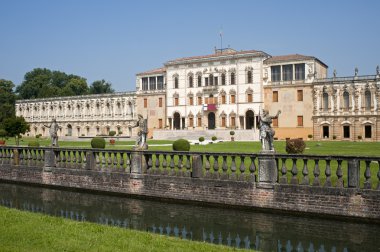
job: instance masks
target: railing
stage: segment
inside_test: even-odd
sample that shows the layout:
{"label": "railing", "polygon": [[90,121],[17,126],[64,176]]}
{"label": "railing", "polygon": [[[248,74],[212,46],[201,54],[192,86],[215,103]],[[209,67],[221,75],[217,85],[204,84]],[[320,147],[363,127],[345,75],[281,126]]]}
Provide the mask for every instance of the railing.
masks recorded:
{"label": "railing", "polygon": [[[0,166],[23,167],[27,166],[73,169],[79,169],[125,173],[150,175],[200,178],[216,180],[241,181],[248,183],[254,183],[273,182],[273,184],[287,184],[305,186],[347,188],[358,188],[380,190],[380,157],[338,156],[305,155],[242,153],[224,153],[145,151],[64,148],[42,148],[1,146],[0,151]],[[274,161],[268,163],[268,159]]]}
{"label": "railing", "polygon": [[377,76],[378,75],[363,75],[361,76],[355,76],[341,77],[337,77],[318,79],[316,79],[312,82],[316,83],[331,82],[342,82],[347,81],[364,80],[376,80]]}

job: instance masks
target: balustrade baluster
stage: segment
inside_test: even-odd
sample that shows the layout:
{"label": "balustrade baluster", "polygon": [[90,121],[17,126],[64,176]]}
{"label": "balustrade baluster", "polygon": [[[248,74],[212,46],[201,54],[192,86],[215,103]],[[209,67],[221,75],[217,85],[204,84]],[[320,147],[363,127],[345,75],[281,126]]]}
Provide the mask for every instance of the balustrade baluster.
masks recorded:
{"label": "balustrade baluster", "polygon": [[10,150],[10,162],[8,162],[12,165],[15,165],[14,158],[14,150]]}
{"label": "balustrade baluster", "polygon": [[[19,151],[19,163],[20,165],[24,165],[24,151],[25,150],[21,149]],[[1,159],[1,155],[0,158]],[[1,164],[1,161],[0,162]]]}
{"label": "balustrade baluster", "polygon": [[287,158],[281,158],[282,164],[281,170],[281,174],[280,181],[279,179],[280,184],[286,184],[288,183],[287,174],[286,159]]}
{"label": "balustrade baluster", "polygon": [[182,162],[183,164],[183,155],[179,154],[178,157],[178,166],[177,164],[178,169],[177,176],[183,176],[183,172],[182,170],[183,166]]}
{"label": "balustrade baluster", "polygon": [[191,156],[190,155],[186,155],[186,177],[190,177],[191,175],[191,165],[190,160]]}
{"label": "balustrade baluster", "polygon": [[219,157],[218,155],[214,155],[213,158],[214,158],[213,171],[213,178],[218,179],[219,177],[219,166],[218,157]]}
{"label": "balustrade baluster", "polygon": [[235,156],[231,156],[232,159],[231,164],[231,173],[229,177],[229,179],[236,180],[236,168],[237,170],[236,163],[235,158],[236,158]]}
{"label": "balustrade baluster", "polygon": [[124,153],[122,152],[119,153],[120,156],[119,167],[121,170],[122,172],[124,169]]}
{"label": "balustrade baluster", "polygon": [[336,173],[338,179],[337,180],[337,185],[335,185],[339,188],[345,187],[344,186],[343,177],[343,173],[341,163],[342,165],[342,160],[337,160],[338,165]]}
{"label": "balustrade baluster", "polygon": [[162,173],[163,175],[167,175],[168,173],[168,166],[167,157],[168,155],[166,154],[161,155],[163,156],[163,160],[162,165],[163,168]]}
{"label": "balustrade baluster", "polygon": [[326,162],[326,170],[325,168],[326,181],[324,186],[326,187],[330,187],[332,186],[331,177],[331,172],[330,161],[332,160],[327,159]]}
{"label": "balustrade baluster", "polygon": [[[34,150],[33,150],[32,154],[33,152],[32,156],[33,162],[33,166],[36,166],[37,164],[37,152],[38,151]],[[8,151],[8,158],[10,156]]]}
{"label": "balustrade baluster", "polygon": [[67,153],[67,167],[69,168],[73,168],[72,165],[73,167],[72,160],[72,152],[70,151],[65,152]]}
{"label": "balustrade baluster", "polygon": [[319,160],[317,159],[315,159],[315,164],[313,173],[314,175],[313,186],[320,186],[320,182],[319,177],[320,173],[319,164]]}
{"label": "balustrade baluster", "polygon": [[177,175],[176,174],[175,167],[174,159],[174,155],[172,153],[170,156],[170,174],[168,175],[173,176]]}
{"label": "balustrade baluster", "polygon": [[119,153],[115,152],[113,154],[113,167],[114,169],[118,169],[119,168],[118,165],[118,159],[117,154]]}
{"label": "balustrade baluster", "polygon": [[126,167],[125,172],[130,173],[131,171],[131,153],[127,153],[126,156]]}
{"label": "balustrade baluster", "polygon": [[296,185],[300,184],[299,183],[297,175],[298,175],[297,163],[297,159],[295,158],[293,158],[292,161],[292,167],[291,174],[292,172],[291,184]]}
{"label": "balustrade baluster", "polygon": [[255,172],[256,172],[255,157],[250,157],[251,161],[250,168],[249,166],[250,176],[250,182],[254,182],[256,181],[256,177]]}
{"label": "balustrade baluster", "polygon": [[106,168],[108,169],[112,169],[113,167],[113,157],[112,159],[113,153],[111,152],[107,152],[106,155],[107,155],[106,164]]}
{"label": "balustrade baluster", "polygon": [[224,155],[221,157],[223,158],[222,167],[222,174],[220,178],[224,180],[228,179],[228,173],[227,175],[228,168],[227,161],[227,157],[228,156]]}
{"label": "balustrade baluster", "polygon": [[96,170],[100,170],[101,169],[100,164],[100,153],[98,152],[94,152],[95,158]]}
{"label": "balustrade baluster", "polygon": [[107,168],[107,152],[101,152],[102,156],[101,155],[102,159],[101,165],[102,165],[101,169],[104,170]]}
{"label": "balustrade baluster", "polygon": [[3,149],[0,149],[0,164],[3,164],[3,160],[4,162],[3,157]]}
{"label": "balustrade baluster", "polygon": [[211,169],[210,160],[209,162],[210,155],[207,155],[206,153],[205,158],[205,168],[206,172],[205,176],[206,178],[210,178],[210,167]]}
{"label": "balustrade baluster", "polygon": [[78,166],[77,161],[77,157],[78,151],[73,150],[75,151],[71,151],[72,161],[72,168],[77,169],[77,164]]}
{"label": "balustrade baluster", "polygon": [[163,156],[159,154],[156,154],[155,167],[154,174],[159,174],[160,172],[160,156]]}
{"label": "balustrade baluster", "polygon": [[378,183],[377,190],[380,190],[380,161],[377,161],[378,167],[378,174],[377,172]]}
{"label": "balustrade baluster", "polygon": [[241,160],[239,169],[240,171],[239,180],[241,181],[245,181],[246,174],[245,173],[246,169],[245,164],[245,156],[241,156],[240,159]]}
{"label": "balustrade baluster", "polygon": [[305,185],[309,185],[310,181],[309,183],[309,175],[308,177],[309,172],[307,164],[308,160],[306,159],[307,158],[303,159],[303,168],[302,172],[303,176],[302,183],[300,184]]}
{"label": "balustrade baluster", "polygon": [[152,154],[147,154],[146,153],[145,158],[147,161],[147,171],[145,171],[149,174],[152,174],[153,172],[152,168],[153,164],[152,160],[153,156]]}
{"label": "balustrade baluster", "polygon": [[56,167],[61,167],[61,160],[60,151],[59,150],[54,152],[56,160]]}
{"label": "balustrade baluster", "polygon": [[370,178],[371,180],[371,174],[370,167],[371,161],[369,160],[365,160],[365,164],[366,166],[364,175],[365,179],[364,184],[364,189],[371,189],[371,183]]}

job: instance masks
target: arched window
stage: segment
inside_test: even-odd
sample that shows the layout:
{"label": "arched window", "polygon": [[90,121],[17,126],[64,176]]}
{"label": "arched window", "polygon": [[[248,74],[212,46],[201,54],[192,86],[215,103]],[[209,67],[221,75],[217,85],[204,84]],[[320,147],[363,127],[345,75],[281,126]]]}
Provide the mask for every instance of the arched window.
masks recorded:
{"label": "arched window", "polygon": [[249,70],[247,72],[247,83],[252,83],[253,82],[252,77],[252,72],[253,71]]}
{"label": "arched window", "polygon": [[177,75],[175,78],[174,76],[174,88],[177,89],[178,89],[179,83]]}
{"label": "arched window", "polygon": [[325,91],[323,94],[323,109],[324,111],[328,111],[328,106],[329,104],[328,99],[329,101],[329,96]]}
{"label": "arched window", "polygon": [[230,75],[230,83],[231,85],[235,85],[236,81],[235,83],[235,74],[233,71]]}
{"label": "arched window", "polygon": [[192,88],[193,86],[193,76],[192,75],[188,77],[190,78],[188,79],[189,81],[189,87]]}
{"label": "arched window", "polygon": [[371,92],[368,90],[366,90],[365,93],[365,110],[370,110],[371,108]]}
{"label": "arched window", "polygon": [[343,106],[344,110],[348,110],[349,108],[349,94],[346,90],[343,94]]}

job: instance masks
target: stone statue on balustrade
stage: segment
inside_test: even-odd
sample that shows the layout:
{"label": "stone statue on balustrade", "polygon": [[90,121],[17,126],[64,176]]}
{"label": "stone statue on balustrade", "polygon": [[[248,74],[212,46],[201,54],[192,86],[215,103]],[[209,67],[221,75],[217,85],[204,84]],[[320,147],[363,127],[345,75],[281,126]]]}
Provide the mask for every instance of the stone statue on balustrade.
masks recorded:
{"label": "stone statue on balustrade", "polygon": [[52,119],[50,126],[46,125],[43,125],[48,128],[49,128],[49,132],[51,139],[51,146],[54,147],[58,147],[58,133],[57,133],[59,129],[59,125],[57,124],[56,119]]}
{"label": "stone statue on balustrade", "polygon": [[148,148],[147,142],[148,126],[147,119],[144,119],[142,115],[140,113],[138,116],[138,120],[133,123],[134,124],[127,126],[131,128],[138,127],[138,134],[137,132],[138,137],[137,137],[135,146],[132,148],[135,150],[147,150]]}
{"label": "stone statue on balustrade", "polygon": [[265,152],[274,152],[274,148],[273,144],[275,132],[271,126],[272,122],[272,120],[278,118],[279,114],[280,115],[281,111],[279,110],[275,116],[270,116],[268,110],[263,109],[262,113],[259,117],[260,121],[260,138],[262,145],[262,151]]}

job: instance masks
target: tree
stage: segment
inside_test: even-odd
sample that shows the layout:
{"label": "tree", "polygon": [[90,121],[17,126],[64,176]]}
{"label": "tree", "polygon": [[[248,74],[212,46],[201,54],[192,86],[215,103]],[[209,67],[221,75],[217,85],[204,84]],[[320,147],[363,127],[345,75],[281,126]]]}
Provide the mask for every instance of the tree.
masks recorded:
{"label": "tree", "polygon": [[30,131],[30,126],[25,120],[22,116],[18,117],[14,117],[8,118],[3,121],[4,129],[7,133],[7,135],[11,137],[15,137],[16,143],[16,145],[19,145],[19,139],[21,135],[21,134],[25,134],[25,133]]}
{"label": "tree", "polygon": [[0,80],[0,125],[1,125],[5,118],[13,117],[15,114],[15,103],[16,97],[13,91],[14,85],[12,81],[1,79]]}
{"label": "tree", "polygon": [[110,93],[114,93],[114,89],[111,88],[111,84],[107,82],[103,79],[104,80],[98,80],[93,82],[90,86],[89,93],[92,94],[97,94]]}

